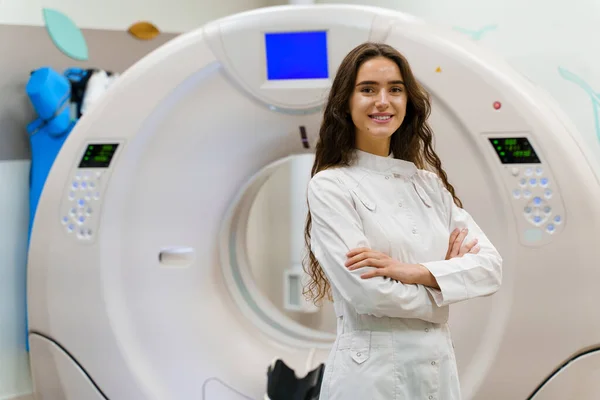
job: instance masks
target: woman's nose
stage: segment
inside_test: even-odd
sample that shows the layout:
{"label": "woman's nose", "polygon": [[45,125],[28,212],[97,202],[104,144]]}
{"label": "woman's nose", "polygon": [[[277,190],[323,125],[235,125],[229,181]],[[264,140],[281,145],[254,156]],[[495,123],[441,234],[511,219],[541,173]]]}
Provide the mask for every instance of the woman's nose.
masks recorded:
{"label": "woman's nose", "polygon": [[388,93],[385,91],[381,91],[381,92],[378,96],[376,105],[379,107],[385,107],[390,104],[389,103]]}

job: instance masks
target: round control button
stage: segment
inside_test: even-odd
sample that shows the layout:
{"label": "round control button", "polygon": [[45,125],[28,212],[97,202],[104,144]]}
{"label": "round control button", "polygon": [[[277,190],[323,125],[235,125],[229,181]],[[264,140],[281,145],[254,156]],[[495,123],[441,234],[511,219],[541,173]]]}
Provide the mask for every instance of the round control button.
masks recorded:
{"label": "round control button", "polygon": [[545,208],[544,206],[544,213],[546,214],[550,214],[551,212],[551,208],[550,206],[546,206]]}
{"label": "round control button", "polygon": [[84,199],[79,199],[77,204],[81,207],[84,207],[86,203]]}
{"label": "round control button", "polygon": [[83,224],[85,222],[86,218],[85,216],[81,215],[77,218],[79,219],[77,220],[79,224]]}
{"label": "round control button", "polygon": [[532,212],[532,208],[530,207],[525,207],[524,211],[526,215],[527,214],[530,214]]}
{"label": "round control button", "polygon": [[521,194],[521,191],[518,189],[514,189],[513,192],[513,197],[516,199],[520,198]]}
{"label": "round control button", "polygon": [[562,222],[562,220],[561,216],[558,216],[558,215],[554,217],[554,222],[558,224]]}
{"label": "round control button", "polygon": [[542,187],[546,187],[548,184],[548,178],[547,178],[543,177],[545,178],[540,178],[540,184]]}
{"label": "round control button", "polygon": [[544,199],[539,196],[534,196],[526,205],[526,207],[532,210],[534,215],[543,215],[543,213],[547,211],[546,209],[550,207],[546,202]]}
{"label": "round control button", "polygon": [[534,187],[537,186],[537,179],[535,178],[531,178],[529,181],[530,186]]}
{"label": "round control button", "polygon": [[555,228],[553,224],[548,224],[546,230],[550,233],[554,232],[555,230]]}
{"label": "round control button", "polygon": [[536,175],[540,176],[541,175],[543,174],[543,169],[541,167],[537,167],[535,170]]}
{"label": "round control button", "polygon": [[511,174],[516,177],[517,176],[519,175],[519,169],[517,167],[513,167],[511,170]]}
{"label": "round control button", "polygon": [[552,191],[548,189],[544,191],[544,196],[548,199],[550,199],[552,196]]}
{"label": "round control button", "polygon": [[531,176],[533,172],[531,168],[526,168],[525,173],[526,176]]}
{"label": "round control button", "polygon": [[533,222],[537,224],[541,223],[542,221],[542,217],[538,216],[534,216],[533,218]]}
{"label": "round control button", "polygon": [[67,230],[68,232],[72,232],[73,231],[75,227],[74,228],[74,224],[70,223],[72,224],[70,224],[67,226]]}
{"label": "round control button", "polygon": [[75,181],[75,182],[72,183],[72,188],[74,189],[78,189],[79,187],[79,183]]}
{"label": "round control button", "polygon": [[523,196],[526,198],[530,198],[531,196],[531,191],[529,190],[524,190],[523,192]]}
{"label": "round control button", "polygon": [[87,182],[84,181],[83,183],[82,181],[80,186],[82,190],[85,190],[87,187]]}
{"label": "round control button", "polygon": [[65,216],[62,218],[62,223],[65,224],[67,224],[69,220],[69,217]]}
{"label": "round control button", "polygon": [[527,184],[527,180],[525,178],[521,178],[523,179],[520,179],[519,183],[521,187],[525,187]]}

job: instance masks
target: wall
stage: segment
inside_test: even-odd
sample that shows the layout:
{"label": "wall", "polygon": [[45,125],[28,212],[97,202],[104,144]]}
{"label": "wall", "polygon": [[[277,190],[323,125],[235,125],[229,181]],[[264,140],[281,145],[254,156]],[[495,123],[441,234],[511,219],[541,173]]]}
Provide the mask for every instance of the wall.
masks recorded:
{"label": "wall", "polygon": [[0,345],[0,400],[7,400],[19,395],[28,394],[31,388],[26,349],[25,322],[25,273],[27,237],[29,212],[27,199],[28,193],[27,181],[29,170],[29,160],[11,160],[0,162],[0,184],[5,187],[0,196]]}
{"label": "wall", "polygon": [[222,1],[204,0],[106,0],[100,1],[78,0],[0,0],[0,24],[43,26],[42,8],[54,8],[66,13],[81,28],[124,31],[134,22],[142,20],[149,21],[156,25],[162,32],[179,33],[194,29],[211,20],[242,11],[263,7],[274,0],[226,0]]}

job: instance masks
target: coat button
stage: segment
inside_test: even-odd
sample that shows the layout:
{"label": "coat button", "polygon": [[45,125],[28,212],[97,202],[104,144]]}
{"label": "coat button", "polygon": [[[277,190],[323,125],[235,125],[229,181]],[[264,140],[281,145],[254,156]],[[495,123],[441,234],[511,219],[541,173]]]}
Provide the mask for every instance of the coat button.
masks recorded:
{"label": "coat button", "polygon": [[425,332],[429,332],[429,328],[425,328]]}
{"label": "coat button", "polygon": [[402,203],[401,202],[397,204],[399,205],[397,206],[402,207]]}
{"label": "coat button", "polygon": [[435,363],[437,362],[433,361],[432,360],[431,365],[435,366],[437,364]]}
{"label": "coat button", "polygon": [[390,178],[389,176],[385,176],[386,181],[387,179],[391,179]]}
{"label": "coat button", "polygon": [[359,351],[356,355],[359,357],[361,357],[361,353]]}
{"label": "coat button", "polygon": [[417,230],[415,229],[413,229],[412,232],[413,234],[417,234]]}

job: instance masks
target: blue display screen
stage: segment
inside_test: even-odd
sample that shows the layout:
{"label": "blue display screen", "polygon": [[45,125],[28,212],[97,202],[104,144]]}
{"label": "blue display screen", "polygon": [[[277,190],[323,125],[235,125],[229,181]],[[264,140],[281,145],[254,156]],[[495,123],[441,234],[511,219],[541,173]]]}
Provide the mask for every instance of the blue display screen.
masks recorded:
{"label": "blue display screen", "polygon": [[267,80],[325,79],[329,77],[328,64],[327,39],[327,31],[315,31],[313,32],[287,32],[269,33],[265,34],[265,38],[267,73]]}

